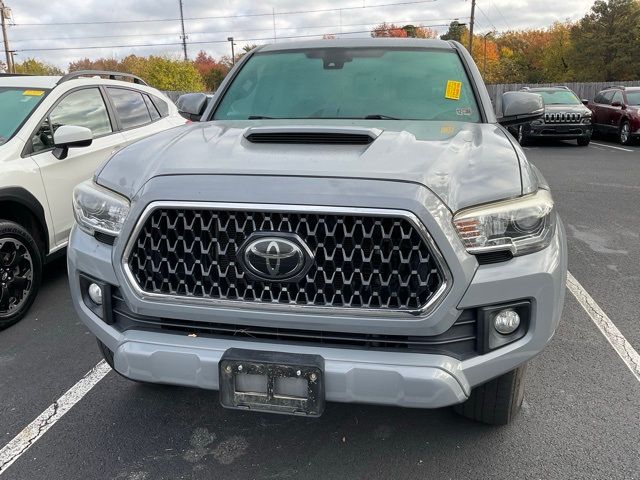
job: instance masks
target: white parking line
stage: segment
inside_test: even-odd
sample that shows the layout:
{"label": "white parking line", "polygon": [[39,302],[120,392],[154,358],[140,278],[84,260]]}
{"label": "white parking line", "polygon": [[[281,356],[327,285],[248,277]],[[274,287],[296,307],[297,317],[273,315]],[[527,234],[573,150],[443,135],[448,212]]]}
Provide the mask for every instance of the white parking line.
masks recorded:
{"label": "white parking line", "polygon": [[576,279],[568,272],[566,284],[568,288],[584,309],[595,324],[637,379],[640,382],[640,356],[610,319]]}
{"label": "white parking line", "polygon": [[[102,360],[80,380],[25,428],[0,450],[0,476],[77,403],[100,381],[111,371],[110,367]],[[627,366],[639,382],[640,380],[640,354],[636,351],[604,312],[576,279],[568,272],[566,285],[604,336]]]}
{"label": "white parking line", "polygon": [[4,472],[41,437],[100,381],[112,369],[102,360],[79,381],[50,406],[6,445],[0,451],[0,476]]}
{"label": "white parking line", "polygon": [[624,148],[606,144],[602,144],[591,141],[591,145],[596,145],[604,147],[610,148],[627,152],[633,152],[636,150]]}

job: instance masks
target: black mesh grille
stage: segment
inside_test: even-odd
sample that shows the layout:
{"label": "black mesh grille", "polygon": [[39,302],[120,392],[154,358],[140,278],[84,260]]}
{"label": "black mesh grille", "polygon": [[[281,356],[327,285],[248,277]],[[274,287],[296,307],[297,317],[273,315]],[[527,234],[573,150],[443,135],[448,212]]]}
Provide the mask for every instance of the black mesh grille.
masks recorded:
{"label": "black mesh grille", "polygon": [[[197,298],[251,302],[373,309],[418,310],[430,300],[443,283],[443,276],[426,242],[411,222],[403,218],[324,214],[165,208],[154,210],[147,219],[134,242],[128,261],[133,276],[142,290],[152,293]],[[293,283],[282,283],[254,280],[248,277],[236,260],[237,251],[250,234],[257,232],[296,233],[313,254],[313,264],[304,277]]]}

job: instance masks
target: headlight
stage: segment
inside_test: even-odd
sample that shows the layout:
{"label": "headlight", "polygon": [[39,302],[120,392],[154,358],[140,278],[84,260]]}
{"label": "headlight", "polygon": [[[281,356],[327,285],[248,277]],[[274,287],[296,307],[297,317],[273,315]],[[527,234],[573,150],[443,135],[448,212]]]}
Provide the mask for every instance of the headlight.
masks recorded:
{"label": "headlight", "polygon": [[73,195],[73,206],[75,218],[78,225],[82,230],[92,235],[97,231],[114,236],[118,235],[129,212],[130,204],[127,199],[109,190],[103,188],[97,185],[92,181],[86,181],[77,186],[74,190]]}
{"label": "headlight", "polygon": [[531,125],[542,125],[544,123],[542,119],[536,119],[538,120],[533,120],[531,123]]}
{"label": "headlight", "polygon": [[584,116],[582,119],[582,124],[591,124],[591,115],[587,115],[589,116]]}
{"label": "headlight", "polygon": [[512,200],[503,201],[483,206],[466,209],[461,211],[454,216],[454,224],[463,243],[469,253],[474,254],[500,250],[510,250],[514,256],[521,255],[538,251],[548,246],[552,239],[555,227],[555,216],[553,199],[548,191],[540,189],[536,193]]}

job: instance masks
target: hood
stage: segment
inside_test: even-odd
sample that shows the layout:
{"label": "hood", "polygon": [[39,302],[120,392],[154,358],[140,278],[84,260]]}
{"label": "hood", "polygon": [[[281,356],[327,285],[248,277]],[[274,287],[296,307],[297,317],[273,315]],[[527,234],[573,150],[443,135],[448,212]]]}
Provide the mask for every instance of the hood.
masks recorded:
{"label": "hood", "polygon": [[545,113],[572,113],[587,114],[592,111],[583,104],[572,105],[562,104],[545,104]]}
{"label": "hood", "polygon": [[418,183],[430,189],[453,211],[469,206],[521,195],[523,190],[520,161],[529,170],[525,159],[520,159],[504,130],[499,125],[456,122],[392,121],[304,121],[304,128],[357,128],[368,132],[376,139],[368,145],[341,145],[253,143],[245,137],[248,128],[264,126],[285,131],[301,128],[300,122],[271,120],[265,121],[211,122],[198,123],[159,133],[121,150],[97,173],[96,182],[131,199],[149,179],[158,176],[183,175],[237,175],[304,176],[369,179]]}

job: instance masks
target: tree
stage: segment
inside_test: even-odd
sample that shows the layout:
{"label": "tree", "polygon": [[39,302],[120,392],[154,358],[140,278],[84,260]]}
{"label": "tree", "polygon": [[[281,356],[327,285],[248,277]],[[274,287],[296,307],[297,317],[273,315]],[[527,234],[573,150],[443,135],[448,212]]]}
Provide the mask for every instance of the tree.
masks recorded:
{"label": "tree", "polygon": [[584,81],[598,81],[631,80],[636,79],[640,73],[640,50],[638,46],[640,23],[640,4],[635,0],[597,0],[591,8],[591,12],[581,19],[571,30],[570,36],[572,44],[571,53],[572,64],[577,80]]}
{"label": "tree", "polygon": [[13,65],[16,73],[23,74],[46,76],[55,76],[62,75],[64,72],[57,67],[47,63],[39,61],[33,58],[27,58],[24,62]]}
{"label": "tree", "polygon": [[120,63],[116,58],[108,59],[104,58],[93,60],[88,59],[90,58],[85,58],[80,60],[70,63],[68,67],[69,72],[84,70],[93,70],[116,71],[120,71]]}
{"label": "tree", "polygon": [[401,28],[407,33],[407,37],[416,38],[437,38],[437,32],[429,27],[425,27],[410,25],[406,25]]}
{"label": "tree", "polygon": [[382,23],[374,28],[371,32],[371,37],[408,37],[407,32],[401,27],[397,26],[393,24]]}
{"label": "tree", "polygon": [[193,63],[167,57],[151,56],[147,59],[145,80],[152,86],[158,89],[163,90],[197,92],[205,90],[204,84],[200,75]]}
{"label": "tree", "polygon": [[462,24],[456,20],[455,20],[450,23],[448,31],[443,35],[441,37],[442,40],[452,40],[460,42],[464,33],[468,34],[468,30],[466,25]]}

